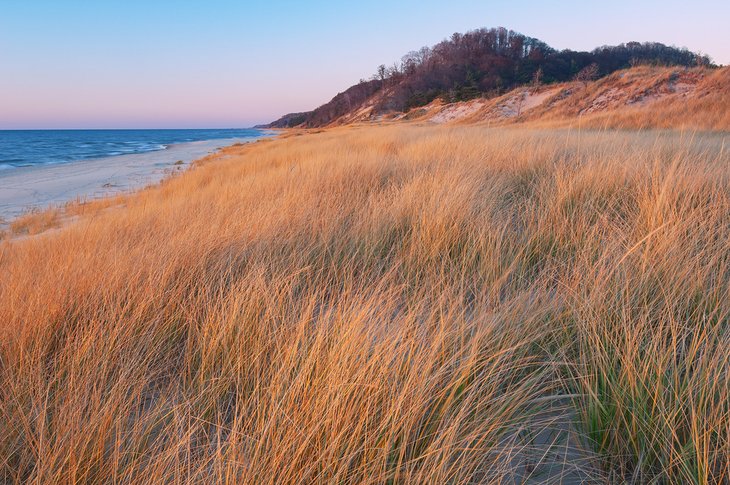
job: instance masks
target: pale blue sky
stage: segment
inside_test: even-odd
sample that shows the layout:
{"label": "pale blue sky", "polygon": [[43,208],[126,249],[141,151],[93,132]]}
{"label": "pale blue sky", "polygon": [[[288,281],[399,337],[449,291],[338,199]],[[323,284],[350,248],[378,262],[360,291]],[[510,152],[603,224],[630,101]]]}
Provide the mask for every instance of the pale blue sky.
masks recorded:
{"label": "pale blue sky", "polygon": [[730,2],[717,0],[678,1],[671,0],[591,2],[585,1],[547,2],[528,1],[424,0],[350,2],[323,0],[304,2],[286,0],[250,1],[216,0],[187,1],[183,0],[0,0],[0,128],[242,127],[269,120],[287,112],[313,109],[361,78],[371,76],[379,63],[393,63],[408,51],[440,41],[453,33],[484,27],[503,26],[540,39],[555,47],[588,50],[601,45],[632,41],[657,41],[709,54],[717,63],[730,64]]}

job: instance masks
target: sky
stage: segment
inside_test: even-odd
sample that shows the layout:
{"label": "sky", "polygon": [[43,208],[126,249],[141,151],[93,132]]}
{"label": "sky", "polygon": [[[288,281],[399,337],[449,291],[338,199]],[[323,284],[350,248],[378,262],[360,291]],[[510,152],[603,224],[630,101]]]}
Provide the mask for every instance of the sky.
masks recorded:
{"label": "sky", "polygon": [[584,50],[631,41],[656,41],[708,54],[719,64],[730,64],[730,2],[723,0],[651,0],[573,1],[431,0],[305,1],[283,0],[252,1],[218,0],[0,0],[0,129],[121,128],[237,128],[270,121],[286,113],[314,109],[362,78],[370,78],[380,63],[392,64],[409,51],[439,42],[454,33],[499,25],[545,41],[554,48]]}

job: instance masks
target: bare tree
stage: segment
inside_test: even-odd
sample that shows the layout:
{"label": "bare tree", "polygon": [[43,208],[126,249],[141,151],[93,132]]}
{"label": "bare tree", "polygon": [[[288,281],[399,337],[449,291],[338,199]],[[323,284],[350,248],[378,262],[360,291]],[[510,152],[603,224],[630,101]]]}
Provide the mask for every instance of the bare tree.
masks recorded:
{"label": "bare tree", "polygon": [[401,71],[396,63],[395,63],[390,67],[386,69],[386,77],[391,80],[398,80],[401,74]]}
{"label": "bare tree", "polygon": [[585,85],[589,82],[594,80],[598,78],[599,71],[599,67],[597,63],[593,63],[581,69],[575,76],[573,80],[581,82]]}
{"label": "bare tree", "polygon": [[532,86],[536,88],[537,87],[541,84],[543,75],[543,71],[541,67],[540,66],[534,74],[532,80]]}
{"label": "bare tree", "polygon": [[712,63],[712,61],[710,57],[706,55],[701,52],[699,52],[695,54],[695,62],[697,66],[704,67],[710,66]]}
{"label": "bare tree", "polygon": [[401,59],[401,70],[404,74],[409,75],[414,74],[419,64],[418,55],[417,51],[411,51]]}

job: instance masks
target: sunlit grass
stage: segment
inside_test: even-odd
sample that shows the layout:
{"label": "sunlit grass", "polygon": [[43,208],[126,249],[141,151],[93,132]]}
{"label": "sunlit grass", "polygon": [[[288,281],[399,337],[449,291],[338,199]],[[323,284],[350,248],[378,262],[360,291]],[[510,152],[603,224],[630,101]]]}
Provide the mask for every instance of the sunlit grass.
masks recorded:
{"label": "sunlit grass", "polygon": [[[690,69],[643,66],[621,71],[588,84],[572,83],[564,88],[563,93],[569,92],[565,100],[550,100],[543,106],[529,112],[525,118],[534,127],[564,127],[568,126],[599,129],[603,128],[636,130],[641,129],[669,129],[690,131],[699,130],[713,130],[724,133],[730,130],[730,68],[726,67],[716,69],[698,68]],[[616,92],[627,99],[638,100],[635,104],[612,106],[592,112],[585,112],[597,99],[609,97]],[[663,97],[656,95],[683,85],[676,78],[683,74],[698,77],[699,81],[685,93]]]}
{"label": "sunlit grass", "polygon": [[721,135],[395,126],[338,129],[236,147],[153,189],[74,210],[80,218],[45,236],[0,241],[0,477],[11,482],[452,483],[582,480],[646,483],[721,483],[730,477],[728,290],[730,286],[730,161]]}

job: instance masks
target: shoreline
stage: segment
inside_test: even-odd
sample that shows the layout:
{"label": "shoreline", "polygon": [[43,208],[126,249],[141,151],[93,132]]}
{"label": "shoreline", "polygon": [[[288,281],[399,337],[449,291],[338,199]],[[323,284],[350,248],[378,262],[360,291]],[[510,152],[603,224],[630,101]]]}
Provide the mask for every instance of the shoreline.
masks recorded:
{"label": "shoreline", "polygon": [[97,158],[50,165],[39,165],[0,171],[0,228],[22,215],[63,205],[76,200],[91,200],[131,192],[158,183],[173,172],[186,170],[193,162],[234,144],[251,142],[269,137],[264,136],[256,138],[240,138],[218,139],[173,144],[162,150]]}

